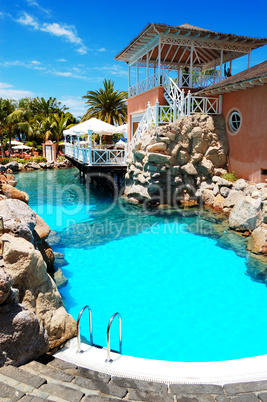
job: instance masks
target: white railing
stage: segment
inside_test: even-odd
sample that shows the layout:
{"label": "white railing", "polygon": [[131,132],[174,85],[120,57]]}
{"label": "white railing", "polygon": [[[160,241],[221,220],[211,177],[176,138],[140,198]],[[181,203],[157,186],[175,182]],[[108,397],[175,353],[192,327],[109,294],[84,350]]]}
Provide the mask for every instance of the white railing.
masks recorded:
{"label": "white railing", "polygon": [[144,92],[150,89],[154,88],[159,85],[158,80],[158,74],[155,74],[141,81],[136,84],[129,87],[128,96],[131,97]]}
{"label": "white railing", "polygon": [[65,155],[70,157],[84,164],[91,165],[107,164],[110,165],[118,164],[120,165],[126,163],[126,151],[119,149],[96,149],[88,147],[87,148],[80,146],[77,144],[73,144],[65,142]]}
{"label": "white railing", "polygon": [[158,120],[158,101],[156,106],[152,107],[150,106],[150,102],[148,102],[147,109],[138,125],[138,126],[130,142],[128,152],[132,151],[136,144],[144,134],[149,129],[152,124],[156,125]]}
{"label": "white railing", "polygon": [[138,126],[129,145],[129,152],[131,152],[137,143],[152,125],[157,126],[160,124],[175,122],[185,117],[195,113],[212,114],[222,114],[222,97],[204,97],[192,95],[189,90],[185,97],[183,89],[179,95],[179,100],[175,101],[170,105],[159,106],[158,100],[152,108],[148,101],[147,109],[138,125]]}
{"label": "white railing", "polygon": [[165,96],[169,102],[170,103],[174,102],[175,100],[179,100],[182,92],[180,89],[171,77],[170,78],[166,72],[164,72],[163,76],[163,80],[165,92]]}

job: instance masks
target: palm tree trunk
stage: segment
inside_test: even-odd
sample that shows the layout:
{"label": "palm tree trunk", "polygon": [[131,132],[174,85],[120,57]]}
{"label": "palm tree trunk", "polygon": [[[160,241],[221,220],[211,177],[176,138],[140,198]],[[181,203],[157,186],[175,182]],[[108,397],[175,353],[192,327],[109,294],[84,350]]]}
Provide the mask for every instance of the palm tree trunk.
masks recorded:
{"label": "palm tree trunk", "polygon": [[9,159],[11,156],[11,147],[12,133],[12,128],[10,125],[9,130]]}
{"label": "palm tree trunk", "polygon": [[0,133],[1,145],[1,149],[2,157],[4,157],[4,151],[3,136],[3,131],[1,128]]}

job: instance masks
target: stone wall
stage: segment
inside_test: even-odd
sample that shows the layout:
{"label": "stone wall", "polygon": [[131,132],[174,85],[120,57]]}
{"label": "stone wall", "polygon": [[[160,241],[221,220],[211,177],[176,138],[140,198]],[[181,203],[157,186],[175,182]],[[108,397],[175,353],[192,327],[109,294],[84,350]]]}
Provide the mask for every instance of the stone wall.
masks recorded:
{"label": "stone wall", "polygon": [[187,194],[191,197],[203,181],[207,181],[215,174],[221,174],[227,166],[228,145],[224,118],[220,116],[212,116],[196,114],[185,118],[176,123],[150,129],[136,145],[131,156],[128,161],[128,170],[125,176],[126,180],[125,195],[130,201],[140,202],[176,204],[177,200]]}

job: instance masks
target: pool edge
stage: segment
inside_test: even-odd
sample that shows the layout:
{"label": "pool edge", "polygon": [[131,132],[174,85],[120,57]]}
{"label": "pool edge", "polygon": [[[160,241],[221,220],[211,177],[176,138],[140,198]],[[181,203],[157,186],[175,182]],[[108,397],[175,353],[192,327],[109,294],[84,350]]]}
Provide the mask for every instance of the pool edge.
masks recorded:
{"label": "pool edge", "polygon": [[77,338],[74,338],[63,348],[55,353],[54,356],[61,360],[92,370],[111,375],[117,377],[171,384],[183,383],[184,384],[206,384],[223,385],[231,383],[251,382],[267,380],[267,355],[234,360],[213,362],[201,362],[191,363],[164,361],[139,358],[111,353],[112,363],[105,363],[106,355],[107,352],[105,348],[101,349],[82,343],[82,353],[77,353]]}

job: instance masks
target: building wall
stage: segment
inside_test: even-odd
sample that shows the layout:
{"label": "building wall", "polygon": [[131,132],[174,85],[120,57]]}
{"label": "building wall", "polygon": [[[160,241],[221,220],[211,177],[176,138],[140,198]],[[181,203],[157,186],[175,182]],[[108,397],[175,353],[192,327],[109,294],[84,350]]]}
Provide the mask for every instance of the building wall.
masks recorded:
{"label": "building wall", "polygon": [[[267,179],[267,175],[262,173],[262,169],[267,170],[267,85],[262,86],[256,86],[252,88],[244,90],[240,90],[223,95],[223,114],[225,118],[230,150],[229,157],[229,170],[236,173],[240,177],[255,181],[263,181]],[[240,128],[234,136],[229,127],[229,115],[235,108],[241,113],[242,119]]]}
{"label": "building wall", "polygon": [[150,102],[151,106],[154,106],[157,99],[158,99],[159,103],[159,105],[164,105],[168,103],[165,99],[164,94],[164,89],[161,85],[157,87],[153,88],[143,93],[137,95],[128,99],[128,141],[130,141],[132,137],[131,126],[132,128],[132,115],[133,115],[145,112],[146,111],[148,102]]}

